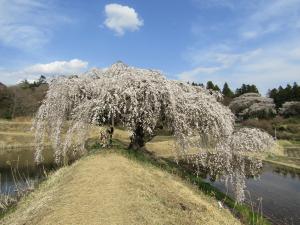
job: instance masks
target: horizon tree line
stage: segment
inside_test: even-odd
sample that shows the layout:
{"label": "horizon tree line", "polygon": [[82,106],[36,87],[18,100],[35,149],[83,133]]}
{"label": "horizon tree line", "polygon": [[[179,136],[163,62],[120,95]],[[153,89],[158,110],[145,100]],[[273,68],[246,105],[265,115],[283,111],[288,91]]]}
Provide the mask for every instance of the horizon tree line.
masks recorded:
{"label": "horizon tree line", "polygon": [[277,108],[279,108],[284,104],[282,103],[293,101],[300,101],[300,86],[296,83],[298,82],[294,82],[292,87],[289,83],[284,89],[281,85],[277,88],[274,88],[268,91],[268,95],[269,97],[274,99],[274,102]]}
{"label": "horizon tree line", "polygon": [[225,82],[222,89],[220,89],[218,85],[213,83],[212,81],[208,81],[205,86],[203,83],[201,83],[191,82],[193,83],[187,82],[194,86],[197,86],[206,87],[206,89],[210,89],[216,91],[220,91],[224,96],[225,97],[234,98],[246,93],[259,93],[258,89],[257,89],[256,85],[252,84],[253,85],[247,84],[242,84],[242,86],[234,91],[230,88],[227,82]]}
{"label": "horizon tree line", "polygon": [[[25,79],[18,84],[10,86],[5,86],[2,82],[0,85],[0,118],[13,118],[16,116],[28,116],[33,114],[37,109],[40,104],[42,98],[47,90],[48,86],[45,75],[41,75],[37,81],[31,82]],[[232,89],[226,81],[221,89],[216,83],[215,85],[212,81],[208,81],[206,84],[194,82],[187,82],[194,86],[199,86],[216,91],[218,91],[222,93],[224,97],[223,104],[228,105],[232,99],[246,93],[259,93],[259,92],[255,84],[242,84],[240,88]],[[267,96],[273,99],[277,109],[282,107],[283,103],[291,101],[300,101],[300,87],[295,81],[292,85],[288,84],[284,87],[280,85],[278,88],[273,88],[268,90]],[[33,102],[38,101],[36,104]]]}
{"label": "horizon tree line", "polygon": [[[275,104],[277,108],[281,107],[283,103],[290,101],[300,101],[300,86],[296,83],[298,82],[294,82],[293,85],[287,84],[285,88],[281,85],[277,88],[273,88],[268,90],[267,97],[273,98]],[[216,91],[220,91],[222,93],[224,97],[229,98],[234,98],[246,93],[256,93],[260,94],[255,84],[242,84],[240,88],[236,88],[236,90],[231,89],[227,82],[225,82],[222,89],[216,84],[215,85],[212,81],[208,81],[207,84],[192,82],[193,83],[187,82],[194,86],[197,86],[206,87],[206,89],[211,89]]]}

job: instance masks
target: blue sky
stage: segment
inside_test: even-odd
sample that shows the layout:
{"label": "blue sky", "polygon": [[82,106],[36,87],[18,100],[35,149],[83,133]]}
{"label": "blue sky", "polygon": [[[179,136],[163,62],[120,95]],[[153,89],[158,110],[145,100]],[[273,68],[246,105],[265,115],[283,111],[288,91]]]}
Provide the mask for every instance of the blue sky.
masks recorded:
{"label": "blue sky", "polygon": [[300,83],[300,0],[153,0],[111,1],[91,0],[87,1],[73,0],[0,0],[0,82],[7,84],[13,84],[23,79],[34,79],[43,73],[48,76],[83,72],[94,67],[106,67],[119,60],[136,67],[151,68],[161,70],[168,78],[186,80],[206,83],[209,79],[220,85],[227,81],[232,88],[237,88],[243,83],[255,83],[264,95],[269,87],[270,88],[296,81]]}

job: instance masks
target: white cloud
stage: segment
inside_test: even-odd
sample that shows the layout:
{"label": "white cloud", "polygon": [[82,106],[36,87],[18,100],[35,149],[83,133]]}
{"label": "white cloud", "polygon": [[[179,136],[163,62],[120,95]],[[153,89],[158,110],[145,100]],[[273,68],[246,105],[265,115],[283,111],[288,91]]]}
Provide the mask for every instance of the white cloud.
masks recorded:
{"label": "white cloud", "polygon": [[269,1],[261,2],[261,6],[258,8],[261,9],[255,12],[251,17],[252,20],[259,22],[269,21],[278,18],[285,19],[282,17],[287,16],[298,16],[296,15],[300,7],[299,2],[300,4],[300,0],[283,0],[285,1],[279,0],[271,0],[273,1]]}
{"label": "white cloud", "polygon": [[244,31],[246,32],[242,32],[241,34],[243,38],[248,39],[253,39],[257,37],[258,37],[259,33],[258,31]]}
{"label": "white cloud", "polygon": [[[191,66],[187,71],[179,74],[178,77],[184,79],[188,78],[192,81],[204,83],[210,79],[219,85],[227,81],[235,88],[239,87],[243,83],[255,83],[264,95],[268,88],[276,87],[294,82],[300,82],[300,42],[298,37],[300,33],[300,0],[265,0],[267,1],[255,0],[251,1],[245,0],[193,0],[197,3],[207,3],[209,7],[222,7],[222,10],[229,10],[232,15],[231,20],[214,24],[212,26],[220,28],[216,31],[224,35],[216,38],[209,42],[209,45],[205,45],[199,42],[190,47],[184,56]],[[210,36],[205,33],[213,35],[212,31],[206,32],[203,27],[201,33],[204,37],[200,40],[209,40]],[[199,69],[200,68],[206,68],[206,71]]]}
{"label": "white cloud", "polygon": [[202,76],[205,75],[213,74],[221,70],[223,68],[219,67],[197,67],[193,69],[188,71],[185,71],[179,74],[178,76],[180,80],[188,81],[192,81],[197,80],[197,78]]}
{"label": "white cloud", "polygon": [[142,25],[143,27],[143,20],[139,17],[137,12],[132,8],[118,4],[109,4],[105,6],[105,10],[106,18],[104,23],[106,27],[116,32],[117,35],[120,36],[124,35],[126,31],[134,31],[138,30]]}
{"label": "white cloud", "polygon": [[300,0],[227,0],[192,0],[200,9],[215,8],[222,8],[223,11],[231,11],[232,15],[231,20],[232,26],[239,26],[237,33],[239,34],[239,38],[242,38],[246,40],[255,39],[278,32],[289,30],[299,30],[300,12]]}
{"label": "white cloud", "polygon": [[12,84],[18,81],[26,79],[29,80],[35,80],[41,75],[49,76],[68,75],[76,74],[84,72],[84,70],[86,70],[88,66],[88,62],[78,59],[73,59],[69,61],[56,61],[44,64],[38,64],[32,65],[17,71],[12,71],[0,70],[0,82],[8,84]]}
{"label": "white cloud", "polygon": [[297,30],[300,28],[298,22],[300,18],[300,0],[275,0],[271,1],[258,1],[256,7],[250,15],[245,17],[245,21],[241,29],[241,37],[247,39],[251,39],[258,38],[265,35],[285,30],[285,32],[288,30]]}
{"label": "white cloud", "polygon": [[0,44],[25,50],[33,50],[41,47],[49,41],[55,28],[62,23],[70,22],[70,19],[62,15],[58,15],[58,10],[52,1],[40,0],[0,0]]}
{"label": "white cloud", "polygon": [[[195,60],[199,59],[198,64],[202,64],[201,65],[191,70],[182,72],[178,75],[179,79],[187,81],[195,81],[200,79],[198,78],[205,78],[203,82],[207,82],[209,79],[209,77],[214,78],[218,73],[222,73],[225,70],[227,70],[237,65],[244,64],[250,61],[261,53],[262,49],[258,49],[251,51],[239,54],[235,53],[229,53],[228,50],[225,52],[219,52],[215,49],[210,51],[205,54],[200,52],[193,56]],[[202,65],[210,65],[210,67],[206,67]],[[217,80],[225,80],[220,78]]]}
{"label": "white cloud", "polygon": [[80,72],[82,69],[86,69],[88,65],[88,62],[77,59],[73,59],[69,61],[56,61],[46,64],[37,64],[29,67],[24,70],[26,73],[30,73],[37,74],[37,73],[44,74],[52,74],[54,75],[67,74]]}
{"label": "white cloud", "polygon": [[216,45],[216,46],[199,51],[195,50],[190,51],[187,55],[187,60],[191,62],[192,64],[197,66],[201,65],[205,65],[204,67],[210,66],[211,67],[220,67],[223,69],[227,68],[234,65],[248,61],[252,58],[257,56],[263,50],[259,48],[241,53],[236,53],[230,46],[224,45]]}
{"label": "white cloud", "polygon": [[[240,53],[234,53],[234,49],[227,48],[226,50],[214,49],[206,50],[206,54],[203,52],[193,52],[190,56],[195,67],[188,71],[178,74],[179,79],[199,82],[204,83],[211,80],[221,86],[226,81],[235,88],[240,87],[242,83],[249,83],[256,84],[262,93],[265,94],[269,88],[277,87],[280,85],[286,85],[287,83],[300,82],[300,41],[292,41],[289,43],[279,44]],[[195,63],[197,59],[199,63]]]}
{"label": "white cloud", "polygon": [[48,42],[49,38],[49,37],[46,30],[43,31],[33,26],[22,25],[22,26],[18,25],[14,25],[10,24],[11,25],[5,25],[1,26],[0,33],[0,40],[3,44],[7,46],[11,46],[23,49],[27,49],[28,50],[32,48],[36,48],[41,46]]}

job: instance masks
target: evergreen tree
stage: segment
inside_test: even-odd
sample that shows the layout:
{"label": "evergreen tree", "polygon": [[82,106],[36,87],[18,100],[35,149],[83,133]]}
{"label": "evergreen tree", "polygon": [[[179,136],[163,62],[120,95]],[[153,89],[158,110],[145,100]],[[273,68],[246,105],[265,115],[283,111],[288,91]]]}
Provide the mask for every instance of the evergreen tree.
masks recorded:
{"label": "evergreen tree", "polygon": [[231,99],[234,95],[234,94],[230,88],[229,87],[228,83],[226,81],[223,87],[222,94],[226,97],[230,97]]}
{"label": "evergreen tree", "polygon": [[253,84],[254,85],[250,85],[247,91],[250,92],[255,93],[259,93],[259,92],[256,86]]}
{"label": "evergreen tree", "polygon": [[[206,89],[212,89],[210,90],[220,91],[220,87],[219,89],[218,85],[214,85],[212,81],[208,81],[206,87]],[[199,85],[201,86],[204,84]]]}
{"label": "evergreen tree", "polygon": [[295,81],[292,88],[292,94],[293,100],[298,101],[300,100],[300,87]]}
{"label": "evergreen tree", "polygon": [[208,81],[206,87],[206,89],[210,89],[214,90],[215,87],[212,81]]}
{"label": "evergreen tree", "polygon": [[247,84],[246,86],[246,84],[242,84],[241,88],[237,88],[235,92],[235,96],[237,97],[243,94],[248,93],[259,93],[258,89],[257,88],[254,84],[252,85]]}
{"label": "evergreen tree", "polygon": [[220,87],[219,89],[218,85],[215,85],[213,89],[213,90],[218,91],[220,91]]}
{"label": "evergreen tree", "polygon": [[274,88],[270,91],[269,92],[269,97],[273,98],[277,108],[280,108],[285,102],[294,101],[300,101],[300,88],[296,82],[295,81],[292,87],[289,83],[284,89],[282,86],[277,87],[279,88],[278,89]]}
{"label": "evergreen tree", "polygon": [[268,90],[268,97],[275,99],[278,93],[278,90],[276,88],[272,88],[274,89]]}
{"label": "evergreen tree", "polygon": [[38,83],[38,86],[42,84],[45,84],[46,82],[46,77],[42,75],[41,75],[37,83]]}
{"label": "evergreen tree", "polygon": [[188,81],[188,84],[191,84],[193,86],[199,86],[203,87],[205,86],[201,83],[197,83],[195,82],[189,83]]}

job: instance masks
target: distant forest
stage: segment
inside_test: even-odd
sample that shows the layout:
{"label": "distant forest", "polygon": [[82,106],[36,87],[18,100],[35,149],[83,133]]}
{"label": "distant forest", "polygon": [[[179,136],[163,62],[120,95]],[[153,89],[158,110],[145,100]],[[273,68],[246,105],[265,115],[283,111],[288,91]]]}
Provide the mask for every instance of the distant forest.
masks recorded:
{"label": "distant forest", "polygon": [[[300,101],[300,86],[295,82],[294,82],[292,87],[289,83],[286,87],[279,86],[278,88],[269,89],[268,92],[267,96],[273,99],[277,109],[281,107],[283,103],[291,101]],[[216,85],[211,81],[208,81],[206,85],[199,83],[192,82],[191,85],[196,86],[200,86],[208,88],[206,89],[211,89],[213,90],[222,92],[225,98],[225,105],[229,104],[232,99],[246,93],[259,93],[258,89],[257,89],[256,85],[242,84],[242,86],[234,91],[230,88],[227,82],[224,83],[222,90]]]}
{"label": "distant forest", "polygon": [[6,86],[0,82],[0,118],[11,119],[17,117],[29,117],[33,116],[41,104],[41,103],[45,96],[48,89],[48,85],[44,76],[41,76],[39,80],[35,82],[31,83],[25,80],[19,84],[11,86]]}
{"label": "distant forest", "polygon": [[[12,118],[24,116],[33,116],[41,104],[42,101],[45,96],[48,89],[48,85],[45,76],[41,76],[38,81],[31,83],[25,80],[20,83],[16,85],[10,86],[6,86],[0,82],[0,118],[12,119]],[[187,82],[190,84],[196,86],[200,86],[217,91],[219,91],[224,95],[224,99],[223,103],[228,106],[232,99],[246,93],[259,93],[259,92],[255,84],[244,84],[239,88],[232,90],[229,86],[227,82],[224,83],[222,89],[215,84],[211,81],[208,81],[206,85],[199,83],[191,82]],[[280,86],[277,88],[270,89],[268,92],[268,97],[273,98],[276,105],[276,108],[280,108],[284,102],[293,101],[300,101],[300,87],[296,82],[292,85],[288,85],[285,87]]]}

